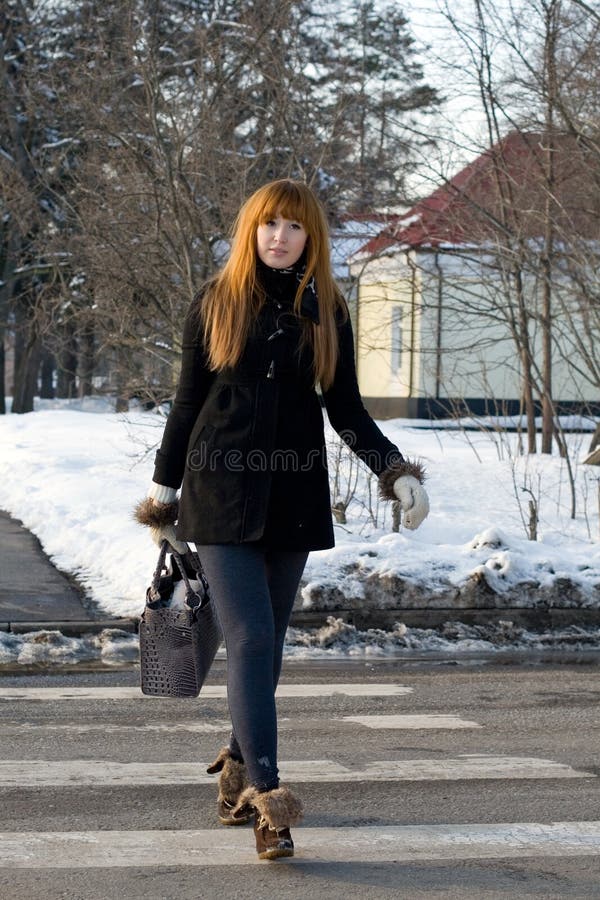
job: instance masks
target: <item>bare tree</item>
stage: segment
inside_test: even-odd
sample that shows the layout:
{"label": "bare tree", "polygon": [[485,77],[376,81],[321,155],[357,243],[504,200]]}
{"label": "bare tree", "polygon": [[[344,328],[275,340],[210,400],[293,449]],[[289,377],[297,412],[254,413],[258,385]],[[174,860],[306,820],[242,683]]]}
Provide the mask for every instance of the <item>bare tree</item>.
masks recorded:
{"label": "bare tree", "polygon": [[55,367],[57,394],[68,397],[99,389],[118,394],[120,407],[133,395],[155,400],[170,395],[175,381],[181,320],[200,283],[215,270],[226,251],[228,229],[243,197],[266,180],[286,175],[304,179],[318,191],[333,216],[341,203],[361,208],[398,194],[410,162],[414,115],[436,104],[435,92],[425,84],[404,17],[389,0],[349,0],[336,19],[333,5],[297,0],[240,3],[233,1],[84,0],[77,4],[8,0],[4,7],[0,64],[6,88],[1,101],[0,176],[3,187],[0,306],[0,329],[16,328],[15,411],[31,410],[40,362],[43,358],[45,391],[52,393]]}
{"label": "bare tree", "polygon": [[[599,222],[597,148],[597,125],[600,106],[597,101],[598,28],[577,14],[577,4],[553,0],[525,0],[507,10],[484,0],[473,0],[474,20],[462,22],[453,8],[446,7],[447,19],[464,48],[462,74],[470,74],[486,118],[488,150],[493,166],[493,187],[488,198],[482,195],[481,186],[465,185],[461,197],[472,205],[474,214],[488,216],[490,238],[495,244],[494,258],[505,288],[498,296],[521,360],[524,406],[527,417],[530,453],[535,451],[534,396],[542,406],[542,452],[550,453],[554,437],[561,453],[565,452],[555,408],[552,372],[554,358],[571,358],[582,376],[597,386],[597,365],[592,348],[598,337],[596,312],[597,272],[596,246],[592,239]],[[527,163],[517,167],[506,159],[507,133],[519,136]],[[534,349],[533,335],[540,335],[540,354]]]}

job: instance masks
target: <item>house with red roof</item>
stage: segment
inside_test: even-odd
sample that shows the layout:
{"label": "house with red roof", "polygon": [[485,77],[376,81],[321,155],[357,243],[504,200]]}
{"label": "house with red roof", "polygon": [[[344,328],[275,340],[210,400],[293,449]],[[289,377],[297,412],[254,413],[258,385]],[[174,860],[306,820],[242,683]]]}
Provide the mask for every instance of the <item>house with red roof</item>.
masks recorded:
{"label": "house with red roof", "polygon": [[598,298],[600,294],[600,181],[597,158],[586,147],[567,134],[547,141],[542,133],[514,133],[507,136],[401,216],[393,219],[349,257],[349,265],[356,284],[357,303],[355,317],[359,385],[367,407],[375,417],[437,417],[461,412],[510,415],[520,413],[523,390],[523,341],[528,345],[536,403],[541,400],[543,297],[546,289],[551,299],[552,369],[553,398],[560,410],[600,409],[600,366],[595,348],[600,345]]}

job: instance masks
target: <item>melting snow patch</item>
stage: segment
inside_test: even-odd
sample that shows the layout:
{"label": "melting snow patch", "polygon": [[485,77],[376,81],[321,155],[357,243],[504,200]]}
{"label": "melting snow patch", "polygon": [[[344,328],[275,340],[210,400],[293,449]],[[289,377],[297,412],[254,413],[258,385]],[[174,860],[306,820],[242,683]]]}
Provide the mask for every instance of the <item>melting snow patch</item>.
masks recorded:
{"label": "melting snow patch", "polygon": [[329,616],[325,626],[315,629],[287,629],[286,657],[323,656],[392,656],[401,651],[459,653],[479,651],[489,653],[503,650],[586,649],[600,649],[600,628],[573,626],[539,632],[530,631],[509,621],[499,621],[491,624],[469,625],[456,621],[447,622],[435,629],[411,628],[400,622],[391,630],[373,629],[361,630],[337,617]]}
{"label": "melting snow patch", "polygon": [[71,665],[83,662],[99,661],[111,665],[137,661],[139,648],[137,635],[117,629],[106,629],[97,634],[87,635],[79,638],[66,636],[56,630],[44,630],[22,634],[15,634],[0,632],[0,665],[46,665],[50,664]]}
{"label": "melting snow patch", "polygon": [[[461,653],[556,649],[568,650],[600,650],[600,627],[571,626],[539,632],[530,631],[509,621],[500,620],[493,624],[469,625],[451,620],[436,628],[412,628],[398,621],[391,630],[373,628],[362,630],[331,615],[324,626],[310,629],[288,628],[284,654],[286,658],[390,657],[402,652]],[[138,636],[118,629],[106,629],[98,634],[76,638],[64,636],[59,631],[42,631],[23,634],[0,633],[0,665],[72,665],[85,662],[101,662],[108,665],[139,662]]]}

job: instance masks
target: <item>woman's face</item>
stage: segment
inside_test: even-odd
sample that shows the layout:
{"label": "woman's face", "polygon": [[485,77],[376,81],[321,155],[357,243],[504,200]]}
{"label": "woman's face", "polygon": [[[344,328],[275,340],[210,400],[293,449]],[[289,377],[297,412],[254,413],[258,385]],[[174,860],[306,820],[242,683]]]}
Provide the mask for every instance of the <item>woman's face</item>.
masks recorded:
{"label": "woman's face", "polygon": [[272,268],[283,269],[291,266],[298,261],[305,247],[307,239],[307,233],[300,222],[288,219],[278,214],[257,228],[257,252],[261,261]]}

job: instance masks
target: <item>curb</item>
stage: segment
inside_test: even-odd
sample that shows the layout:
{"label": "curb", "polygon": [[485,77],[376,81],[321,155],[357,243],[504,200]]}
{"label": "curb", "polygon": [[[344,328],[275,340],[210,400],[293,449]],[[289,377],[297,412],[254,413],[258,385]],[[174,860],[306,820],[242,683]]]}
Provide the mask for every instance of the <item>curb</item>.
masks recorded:
{"label": "curb", "polygon": [[66,637],[80,637],[86,635],[97,634],[106,629],[116,629],[132,633],[137,633],[139,620],[130,618],[118,619],[105,619],[74,621],[62,621],[44,622],[40,621],[24,622],[0,622],[0,631],[7,632],[17,635],[45,630],[54,631],[59,631]]}
{"label": "curb", "polygon": [[[437,628],[448,622],[460,622],[467,625],[485,625],[508,621],[529,629],[549,629],[565,627],[572,625],[600,627],[600,609],[564,608],[540,609],[518,608],[494,608],[464,609],[448,608],[426,609],[419,608],[374,610],[339,609],[325,610],[297,610],[292,613],[290,625],[296,628],[318,628],[326,626],[328,618],[340,619],[360,630],[375,628],[391,631],[398,622],[413,628]],[[106,629],[115,629],[135,634],[139,627],[139,618],[117,618],[65,621],[0,622],[0,631],[18,635],[44,630],[57,631],[68,637],[80,637],[99,633]]]}
{"label": "curb", "polygon": [[363,609],[295,610],[292,614],[290,625],[299,628],[317,628],[326,625],[329,617],[340,619],[360,630],[375,628],[392,630],[397,622],[415,628],[436,628],[447,622],[460,622],[467,625],[482,625],[497,624],[501,621],[509,621],[529,629],[548,629],[565,627],[570,625],[589,626],[600,626],[600,608],[584,608],[566,607],[546,609],[520,607],[508,608],[429,608]]}

